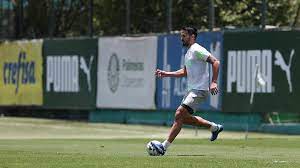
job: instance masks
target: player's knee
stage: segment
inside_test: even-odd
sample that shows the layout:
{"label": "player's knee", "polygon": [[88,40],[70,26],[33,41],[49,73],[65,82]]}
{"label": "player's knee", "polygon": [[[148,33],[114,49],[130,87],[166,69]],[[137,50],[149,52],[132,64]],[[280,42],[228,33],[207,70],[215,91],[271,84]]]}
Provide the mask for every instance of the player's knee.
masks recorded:
{"label": "player's knee", "polygon": [[184,118],[184,112],[180,110],[177,110],[175,113],[175,122],[183,122]]}
{"label": "player's knee", "polygon": [[196,122],[193,116],[188,117],[184,118],[183,123],[184,124],[195,125],[196,123]]}

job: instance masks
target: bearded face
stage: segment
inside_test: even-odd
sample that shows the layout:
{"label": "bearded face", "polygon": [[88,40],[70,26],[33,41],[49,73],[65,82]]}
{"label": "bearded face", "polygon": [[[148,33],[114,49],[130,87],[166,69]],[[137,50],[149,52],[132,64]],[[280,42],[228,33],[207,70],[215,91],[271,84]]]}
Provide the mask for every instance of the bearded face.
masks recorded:
{"label": "bearded face", "polygon": [[187,31],[183,30],[182,29],[180,33],[181,37],[182,45],[185,47],[189,46],[191,36],[189,35]]}

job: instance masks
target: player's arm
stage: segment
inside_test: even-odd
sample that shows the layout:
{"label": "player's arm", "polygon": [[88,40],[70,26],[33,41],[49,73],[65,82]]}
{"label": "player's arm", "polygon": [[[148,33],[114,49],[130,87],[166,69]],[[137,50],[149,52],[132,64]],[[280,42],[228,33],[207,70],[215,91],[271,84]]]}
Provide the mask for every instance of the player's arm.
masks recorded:
{"label": "player's arm", "polygon": [[215,82],[216,84],[218,77],[219,71],[219,67],[220,63],[218,59],[217,59],[212,55],[210,55],[207,59],[206,61],[212,65],[213,72],[212,81],[213,82]]}
{"label": "player's arm", "polygon": [[208,57],[206,61],[212,65],[213,74],[212,79],[211,85],[210,88],[211,94],[214,95],[218,93],[217,81],[219,72],[219,69],[220,61],[217,59],[212,55],[208,56]]}
{"label": "player's arm", "polygon": [[155,75],[160,78],[167,77],[185,77],[187,74],[185,65],[184,68],[182,68],[176,71],[165,71],[158,69],[156,70]]}

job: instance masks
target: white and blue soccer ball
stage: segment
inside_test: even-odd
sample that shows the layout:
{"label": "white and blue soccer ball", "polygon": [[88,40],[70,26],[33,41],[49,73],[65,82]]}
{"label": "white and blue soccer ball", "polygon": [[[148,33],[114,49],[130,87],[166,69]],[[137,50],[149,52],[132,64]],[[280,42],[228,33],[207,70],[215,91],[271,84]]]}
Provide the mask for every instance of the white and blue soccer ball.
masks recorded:
{"label": "white and blue soccer ball", "polygon": [[150,156],[161,156],[165,154],[165,151],[163,146],[162,143],[156,140],[153,140],[149,142],[146,146],[146,150]]}

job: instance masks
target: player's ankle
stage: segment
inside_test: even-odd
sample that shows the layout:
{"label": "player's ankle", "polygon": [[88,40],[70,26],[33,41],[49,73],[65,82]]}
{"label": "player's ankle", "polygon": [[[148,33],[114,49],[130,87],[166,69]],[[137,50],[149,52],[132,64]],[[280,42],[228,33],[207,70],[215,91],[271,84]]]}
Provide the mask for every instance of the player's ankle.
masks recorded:
{"label": "player's ankle", "polygon": [[218,129],[218,125],[213,122],[210,122],[211,126],[210,127],[210,131],[213,132],[217,131]]}
{"label": "player's ankle", "polygon": [[165,140],[162,144],[165,150],[167,150],[167,148],[172,144],[167,140]]}

